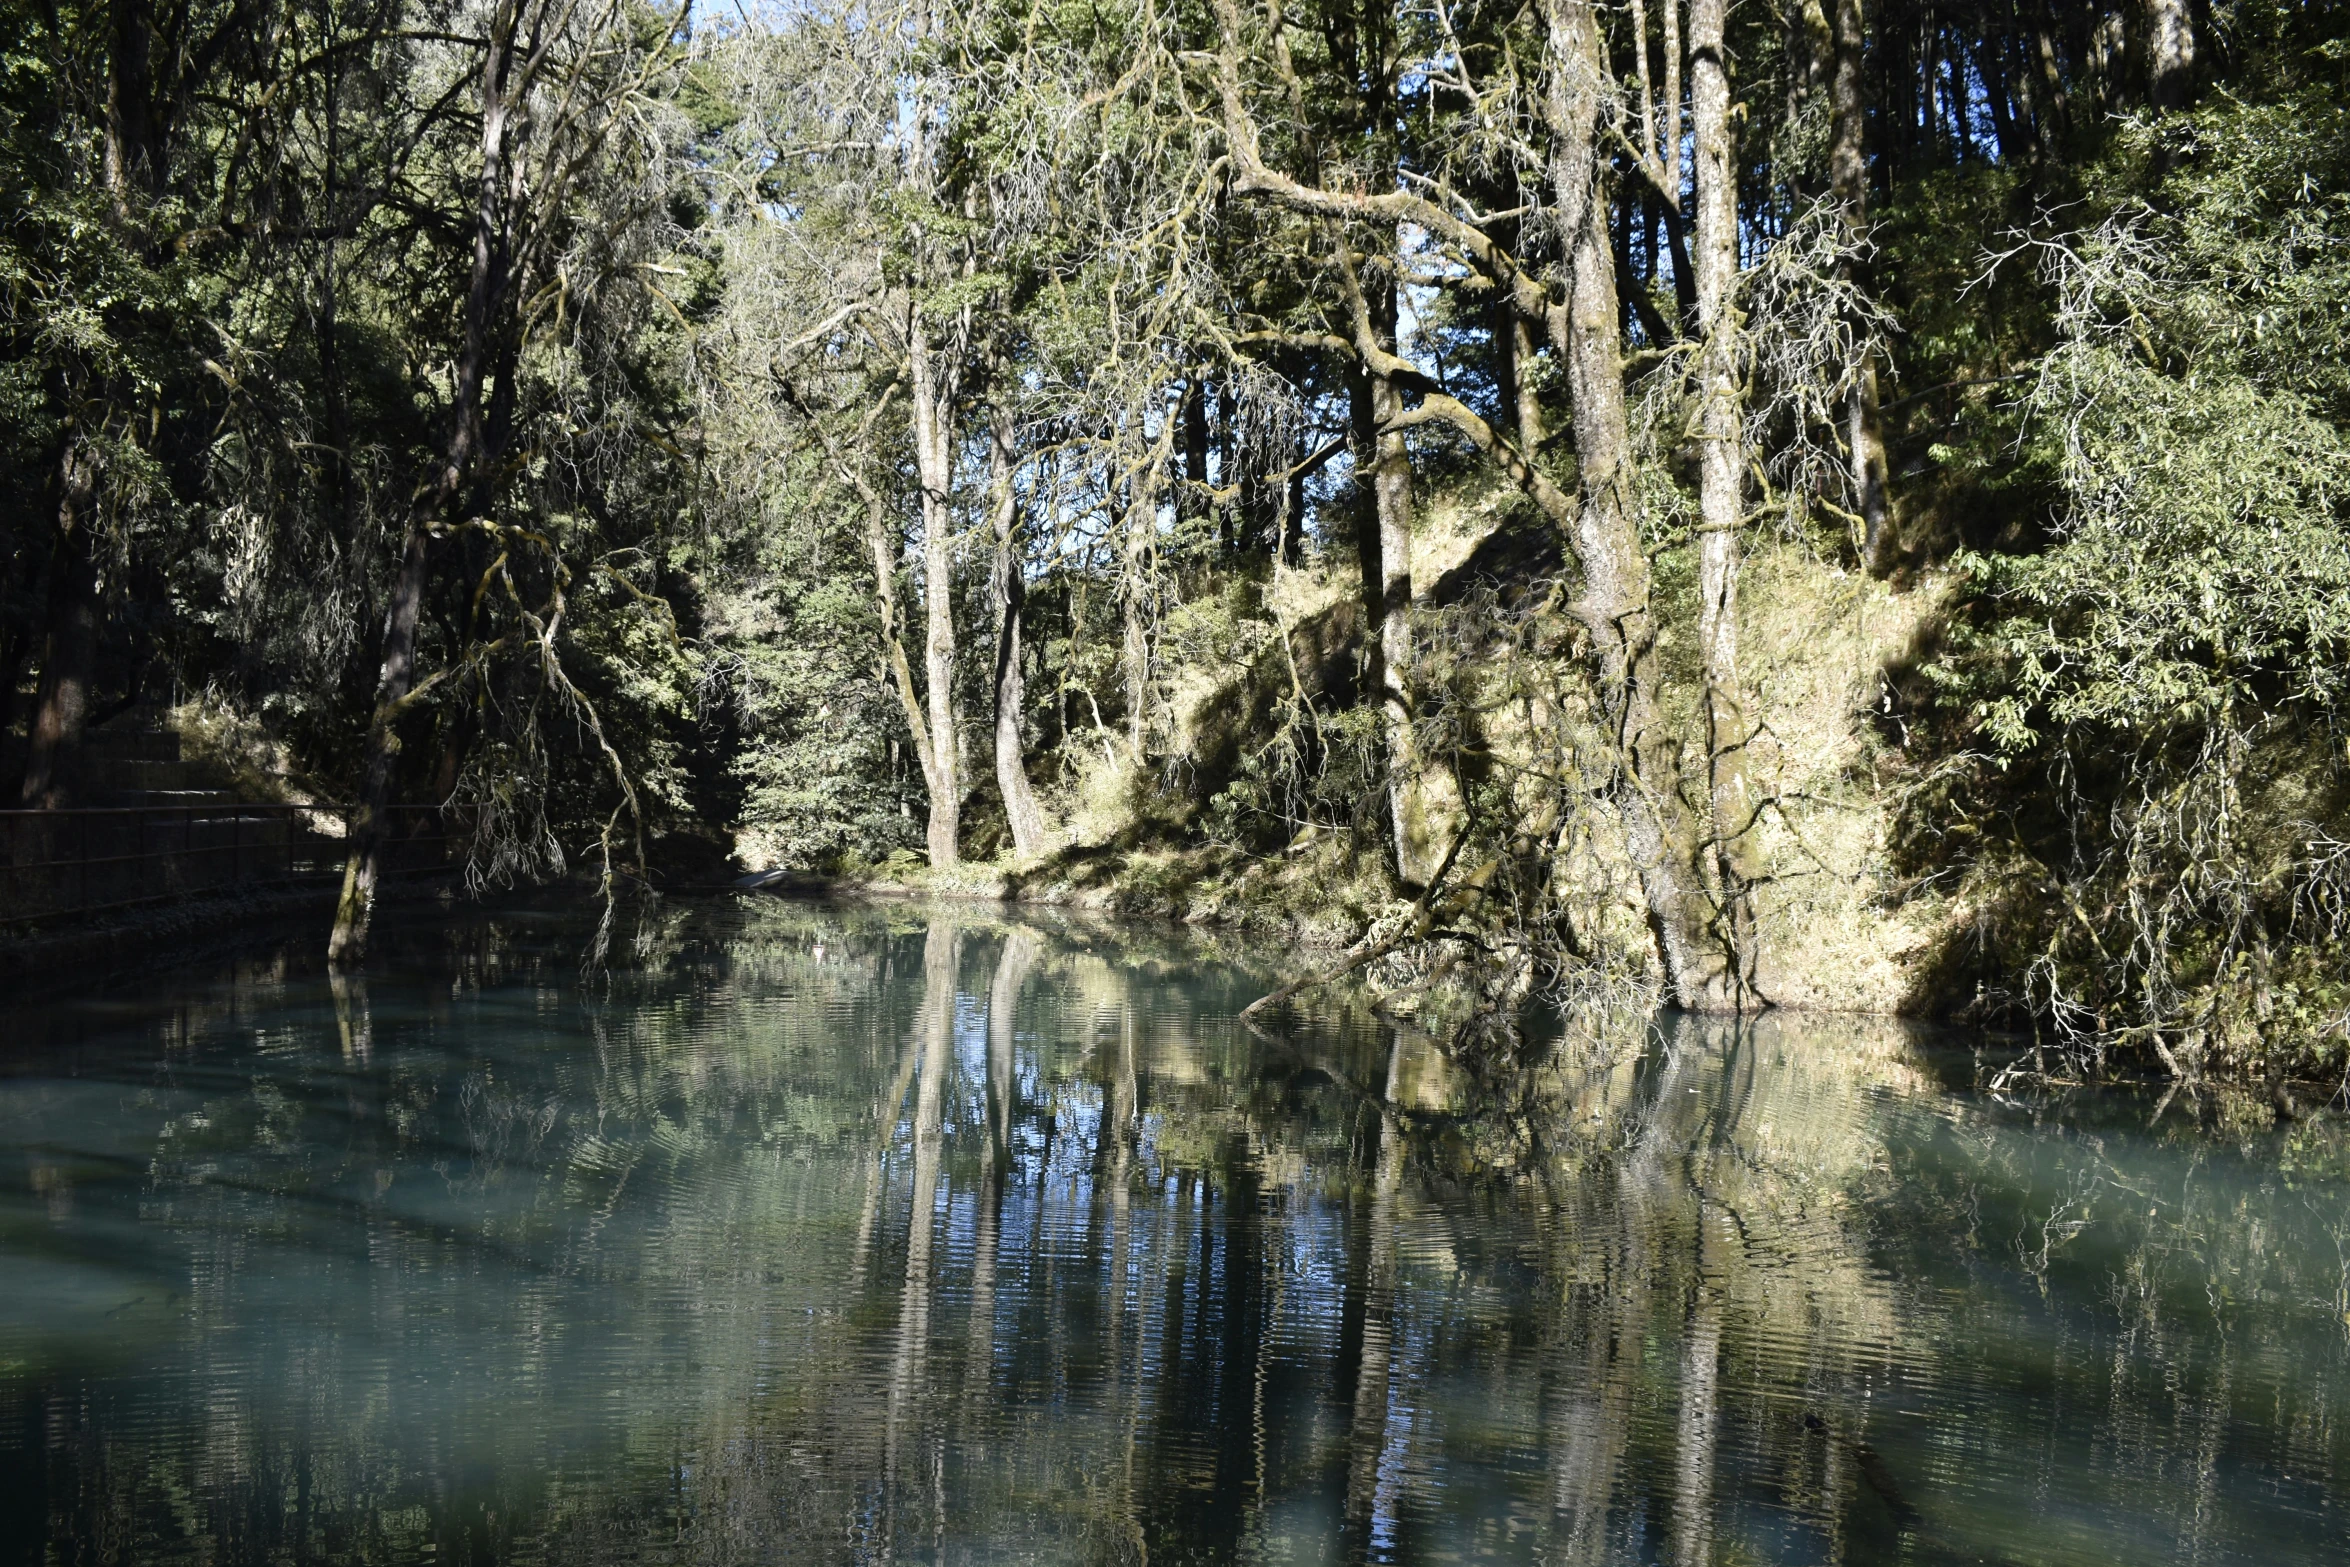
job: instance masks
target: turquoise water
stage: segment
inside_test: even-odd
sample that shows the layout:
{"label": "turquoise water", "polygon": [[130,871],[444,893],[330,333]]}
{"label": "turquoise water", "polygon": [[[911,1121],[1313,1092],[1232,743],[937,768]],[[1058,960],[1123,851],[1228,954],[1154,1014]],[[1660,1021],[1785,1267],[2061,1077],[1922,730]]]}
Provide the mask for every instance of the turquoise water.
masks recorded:
{"label": "turquoise water", "polygon": [[2161,1562],[2311,1563],[2350,1560],[2350,1155],[2328,1127],[2272,1130],[2186,1100],[2114,1092],[2004,1097],[1977,1086],[2001,1058],[1877,1023],[1775,1017],[1742,1029],[1677,1022],[1568,1034],[1520,1065],[1473,1070],[1340,998],[1258,1033],[1235,1016],[1269,979],[1169,930],[1002,918],[994,909],[839,908],[751,897],[669,908],[646,948],[607,980],[583,981],[575,916],[476,913],[390,931],[364,981],[335,987],[298,951],[0,1015],[0,1562]]}

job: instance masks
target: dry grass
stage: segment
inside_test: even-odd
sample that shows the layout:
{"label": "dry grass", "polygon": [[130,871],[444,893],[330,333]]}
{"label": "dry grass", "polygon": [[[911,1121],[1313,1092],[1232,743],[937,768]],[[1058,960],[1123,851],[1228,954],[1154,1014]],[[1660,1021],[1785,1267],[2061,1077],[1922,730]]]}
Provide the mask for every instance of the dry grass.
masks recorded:
{"label": "dry grass", "polygon": [[1764,975],[1767,992],[1784,1006],[1840,1012],[1891,1013],[1914,1006],[1913,964],[1936,946],[1941,932],[1963,912],[1938,899],[1896,900],[1886,857],[1892,801],[1878,782],[1879,759],[1902,742],[1897,723],[1887,735],[1872,721],[1885,699],[1882,671],[1912,647],[1945,602],[1946,584],[1930,579],[1903,590],[1832,566],[1791,547],[1758,551],[1742,578],[1741,650],[1762,732],[1754,758],[1758,779],[1780,802],[1762,824],[1764,847],[1777,878],[1764,892],[1759,913],[1772,970]]}
{"label": "dry grass", "polygon": [[[1948,585],[1935,578],[1897,589],[1784,545],[1763,545],[1748,562],[1742,592],[1742,651],[1758,720],[1755,774],[1778,803],[1759,828],[1776,877],[1761,897],[1767,993],[1782,1006],[1808,1012],[1887,1014],[1918,1009],[1921,963],[1968,914],[1950,898],[1900,898],[1886,855],[1902,737],[1897,720],[1879,721],[1885,670],[1909,653],[1944,605]],[[1137,770],[1119,738],[1073,737],[1064,783],[1052,799],[1068,847],[1041,864],[973,863],[935,873],[907,854],[857,880],[869,890],[1054,904],[1222,927],[1306,949],[1344,948],[1400,906],[1386,882],[1378,846],[1339,827],[1306,831],[1282,851],[1261,855],[1192,840],[1186,764],[1264,742],[1293,686],[1280,629],[1294,646],[1318,646],[1352,608],[1346,573],[1317,567],[1282,573],[1263,593],[1263,609],[1215,600],[1198,607],[1166,663],[1167,712],[1179,766]],[[1599,821],[1571,836],[1564,874],[1583,934],[1625,976],[1653,966],[1644,910],[1620,834]],[[1494,753],[1528,766],[1568,749],[1584,723],[1576,671],[1560,667],[1551,697],[1490,710],[1482,734]],[[1456,572],[1495,527],[1498,507],[1471,501],[1427,507],[1414,574]]]}

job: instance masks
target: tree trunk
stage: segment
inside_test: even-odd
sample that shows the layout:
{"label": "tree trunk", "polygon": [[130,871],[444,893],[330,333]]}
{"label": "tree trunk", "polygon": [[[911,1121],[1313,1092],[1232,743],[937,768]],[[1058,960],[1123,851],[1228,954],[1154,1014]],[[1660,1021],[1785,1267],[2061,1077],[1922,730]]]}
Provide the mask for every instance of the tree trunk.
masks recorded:
{"label": "tree trunk", "polygon": [[[1785,12],[1785,113],[1787,126],[1800,129],[1827,101],[1835,56],[1834,31],[1825,6],[1833,0],[1792,0]],[[1805,198],[1818,194],[1820,169],[1814,160],[1817,151],[1806,134],[1797,134],[1790,143],[1803,154],[1784,173],[1791,188]]]}
{"label": "tree trunk", "polygon": [[1536,461],[1549,438],[1532,372],[1536,345],[1529,325],[1524,316],[1512,309],[1509,327],[1512,344],[1509,360],[1513,381],[1507,390],[1519,448],[1529,461]]}
{"label": "tree trunk", "polygon": [[[880,632],[883,678],[896,692],[918,766],[928,782],[930,772],[931,734],[922,697],[914,681],[904,640],[895,580],[903,541],[890,525],[891,505],[866,477],[856,457],[843,453],[824,433],[820,424],[810,427],[824,445],[837,474],[859,495],[865,509],[865,534],[873,580],[873,599]],[[894,392],[893,387],[868,409],[855,434],[861,451]],[[888,772],[893,789],[904,776],[900,749],[894,737],[887,738]]]}
{"label": "tree trunk", "polygon": [[2024,157],[2028,150],[2015,113],[2015,94],[2010,90],[2009,37],[2005,30],[1989,33],[1977,39],[1973,52],[1977,73],[1983,83],[1986,101],[1992,117],[1997,158],[2002,162],[2012,164]]}
{"label": "tree trunk", "polygon": [[1364,690],[1373,702],[1379,701],[1386,686],[1382,544],[1379,485],[1381,401],[1368,367],[1350,367],[1346,379],[1349,397],[1350,453],[1354,466],[1349,509],[1353,520],[1357,550],[1359,599],[1364,617]]}
{"label": "tree trunk", "polygon": [[1414,520],[1413,477],[1403,431],[1392,426],[1405,409],[1392,377],[1372,375],[1368,384],[1375,430],[1373,485],[1377,559],[1365,563],[1365,595],[1377,608],[1372,634],[1379,652],[1374,664],[1376,695],[1387,745],[1388,789],[1398,881],[1405,892],[1415,895],[1426,886],[1443,854],[1428,777],[1416,730],[1415,675],[1411,620],[1413,592],[1411,561]]}
{"label": "tree trunk", "polygon": [[[865,503],[868,550],[875,581],[874,592],[883,650],[884,672],[898,695],[920,769],[928,776],[930,739],[923,703],[914,683],[900,628],[900,615],[895,586],[899,540],[891,534],[888,502],[851,468],[847,475]],[[894,763],[890,771],[894,781],[901,773]]]}
{"label": "tree trunk", "polygon": [[1644,199],[1625,199],[1619,221],[1616,226],[1616,249],[1620,296],[1628,306],[1622,326],[1627,336],[1636,322],[1649,347],[1663,349],[1677,341],[1680,333],[1655,306],[1650,278],[1643,278],[1636,265],[1632,245],[1634,229],[1650,206]]}
{"label": "tree trunk", "polygon": [[1172,421],[1163,426],[1159,441],[1133,480],[1121,486],[1123,503],[1121,580],[1119,589],[1122,630],[1120,665],[1125,702],[1129,764],[1139,772],[1145,764],[1148,737],[1151,669],[1150,620],[1157,592],[1156,540],[1158,505],[1172,447]]}
{"label": "tree trunk", "polygon": [[2034,25],[2029,42],[2032,72],[2037,81],[2032,108],[2035,128],[2042,156],[2053,157],[2067,134],[2068,102],[2050,0],[2038,0],[2034,14]]}
{"label": "tree trunk", "polygon": [[1640,509],[1632,473],[1606,169],[1609,161],[1600,141],[1608,75],[1593,0],[1546,0],[1550,79],[1542,107],[1555,140],[1551,172],[1566,257],[1566,308],[1551,312],[1552,339],[1569,383],[1582,493],[1569,541],[1583,571],[1583,590],[1571,610],[1593,639],[1602,707],[1623,770],[1619,791],[1629,851],[1639,873],[1670,996],[1681,1006],[1702,1006],[1712,963],[1706,953],[1704,896],[1692,877],[1695,832],[1678,783],[1678,743],[1656,713],[1659,672],[1648,563],[1638,529]]}
{"label": "tree trunk", "polygon": [[1015,487],[1008,410],[997,409],[990,433],[990,460],[995,552],[992,582],[998,625],[994,687],[995,716],[994,737],[995,770],[1017,856],[1030,861],[1049,852],[1053,845],[1024,766],[1021,720],[1024,707],[1024,685],[1021,667],[1025,585],[1018,545],[1020,506]]}
{"label": "tree trunk", "polygon": [[1178,511],[1187,519],[1207,516],[1212,506],[1208,498],[1210,439],[1205,385],[1195,376],[1185,387],[1182,405],[1182,434],[1184,491],[1179,500]]}
{"label": "tree trunk", "polygon": [[1742,1010],[1755,1001],[1758,948],[1753,892],[1764,870],[1753,830],[1759,805],[1748,774],[1747,747],[1753,730],[1743,699],[1737,656],[1737,597],[1744,505],[1744,330],[1735,299],[1738,274],[1738,206],[1725,40],[1726,0],[1689,0],[1691,106],[1695,162],[1696,287],[1702,343],[1696,369],[1698,388],[1700,650],[1705,685],[1713,860],[1719,887],[1720,925],[1717,935],[1730,966],[1709,976],[1708,1006]]}
{"label": "tree trunk", "polygon": [[917,301],[908,302],[908,337],[911,395],[920,495],[924,576],[926,698],[929,742],[921,751],[929,800],[927,843],[930,863],[935,869],[959,863],[960,772],[953,684],[956,658],[952,582],[952,387],[944,381]]}
{"label": "tree trunk", "polygon": [[1378,656],[1372,662],[1382,727],[1386,736],[1386,805],[1396,833],[1396,881],[1412,896],[1425,889],[1444,857],[1460,797],[1442,765],[1431,763],[1419,744],[1419,684],[1412,645],[1412,460],[1394,423],[1403,411],[1403,400],[1390,376],[1371,376],[1370,402],[1377,429],[1377,459],[1370,484],[1377,536],[1377,572],[1365,560],[1365,595],[1377,603],[1377,620],[1371,625]]}
{"label": "tree trunk", "polygon": [[1487,321],[1488,365],[1495,392],[1494,427],[1499,430],[1514,430],[1514,411],[1521,399],[1523,380],[1520,363],[1523,334],[1522,319],[1509,295],[1496,290],[1488,305]]}
{"label": "tree trunk", "polygon": [[1220,552],[1228,558],[1252,551],[1262,508],[1261,487],[1243,475],[1238,427],[1239,403],[1230,386],[1218,386],[1213,435],[1216,458],[1216,484],[1226,497],[1218,506],[1217,534]]}
{"label": "tree trunk", "polygon": [[154,114],[153,53],[147,0],[112,0],[109,10],[111,36],[109,48],[103,174],[118,219],[128,217],[133,189],[151,197],[160,193],[167,177]]}
{"label": "tree trunk", "polygon": [[362,788],[350,829],[351,844],[328,953],[330,965],[339,969],[355,965],[363,958],[387,834],[392,775],[400,745],[397,729],[413,685],[417,629],[427,577],[429,534],[421,518],[411,528],[391,597],[376,703],[371,719]]}
{"label": "tree trunk", "polygon": [[1357,508],[1361,595],[1366,615],[1365,664],[1367,693],[1380,715],[1396,877],[1401,888],[1416,895],[1434,873],[1443,853],[1436,817],[1442,813],[1443,790],[1433,789],[1416,734],[1411,616],[1412,602],[1413,476],[1402,424],[1406,409],[1395,377],[1398,309],[1393,283],[1379,280],[1366,289],[1346,263],[1347,289],[1356,320],[1362,366],[1350,379],[1357,460],[1368,468],[1369,506]]}
{"label": "tree trunk", "polygon": [[2082,75],[2092,104],[2098,108],[2112,108],[2126,99],[2126,91],[2123,79],[2128,63],[2128,29],[2125,14],[2119,9],[2103,5],[2091,13],[2093,17],[2084,52]]}
{"label": "tree trunk", "polygon": [[509,262],[506,197],[507,92],[516,14],[509,10],[487,40],[481,72],[481,164],[474,217],[474,249],[442,463],[431,487],[414,508],[387,612],[383,658],[367,742],[362,789],[350,831],[350,845],[328,953],[330,965],[345,968],[363,959],[388,824],[391,783],[400,742],[396,727],[413,700],[418,622],[428,579],[430,525],[462,494],[482,454],[481,396],[495,349],[495,324],[504,302]]}
{"label": "tree trunk", "polygon": [[33,713],[28,726],[28,750],[20,797],[25,807],[53,810],[63,804],[87,717],[97,644],[99,601],[93,546],[94,462],[77,437],[69,433],[59,467],[61,490],[57,540],[51,564],[45,645]]}
{"label": "tree trunk", "polygon": [[[1867,109],[1864,72],[1866,40],[1860,0],[1835,0],[1836,61],[1833,83],[1830,163],[1831,191],[1844,224],[1848,243],[1858,245],[1868,234],[1868,172],[1865,141]],[[1863,522],[1862,564],[1872,575],[1883,575],[1890,567],[1894,548],[1889,466],[1882,426],[1877,363],[1873,353],[1863,356],[1848,404],[1849,434],[1858,513]]]}
{"label": "tree trunk", "polygon": [[2190,99],[2196,47],[2189,0],[2146,0],[2148,95],[2150,105],[2159,113],[2184,108]]}
{"label": "tree trunk", "polygon": [[1281,564],[1294,567],[1302,560],[1306,511],[1305,476],[1302,470],[1309,443],[1301,437],[1297,453],[1300,461],[1281,491],[1277,554]]}
{"label": "tree trunk", "polygon": [[1667,257],[1672,267],[1676,310],[1680,322],[1674,334],[1677,338],[1686,333],[1696,313],[1693,265],[1687,249],[1685,227],[1679,206],[1660,202],[1658,208],[1666,243]]}

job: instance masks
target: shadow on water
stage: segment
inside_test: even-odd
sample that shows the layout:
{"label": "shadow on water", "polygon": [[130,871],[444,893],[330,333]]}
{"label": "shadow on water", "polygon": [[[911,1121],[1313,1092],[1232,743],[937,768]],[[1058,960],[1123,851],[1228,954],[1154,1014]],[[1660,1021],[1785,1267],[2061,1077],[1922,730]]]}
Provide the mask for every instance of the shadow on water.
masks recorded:
{"label": "shadow on water", "polygon": [[909,907],[858,910],[750,899],[670,910],[633,971],[584,986],[571,921],[512,913],[396,934],[365,980],[337,981],[267,958],[205,983],[17,1012],[0,1116],[0,1560],[184,1562],[798,1561],[2315,1562],[2336,1559],[2350,1462],[2350,1214],[2339,1179],[2147,1114],[2130,1096],[2077,1097],[2059,1114],[1974,1093],[1962,1058],[1894,1025],[1789,1018],[1561,1031],[1521,1067],[1464,1071],[1431,1042],[1334,998],[1273,1034],[1236,1020],[1262,985],[1177,934]]}

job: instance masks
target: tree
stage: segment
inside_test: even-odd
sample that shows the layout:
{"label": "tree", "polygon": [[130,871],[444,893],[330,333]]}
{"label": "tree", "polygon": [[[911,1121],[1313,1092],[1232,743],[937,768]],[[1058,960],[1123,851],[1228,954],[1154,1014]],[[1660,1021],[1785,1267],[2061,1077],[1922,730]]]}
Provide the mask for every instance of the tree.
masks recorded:
{"label": "tree", "polygon": [[1766,807],[1746,762],[1756,727],[1748,715],[1738,662],[1737,588],[1746,511],[1747,352],[1739,289],[1740,208],[1725,22],[1726,0],[1691,0],[1688,16],[1694,180],[1694,270],[1700,343],[1693,368],[1697,409],[1692,422],[1699,446],[1699,635],[1705,687],[1710,838],[1727,966],[1710,1001],[1742,1008],[1760,997],[1754,889],[1766,873],[1755,830]]}
{"label": "tree", "polygon": [[[1371,373],[1422,391],[1417,407],[1387,413],[1388,431],[1439,422],[1465,437],[1533,500],[1561,532],[1581,570],[1582,585],[1571,611],[1586,633],[1609,736],[1620,766],[1618,802],[1631,855],[1641,878],[1670,993],[1684,1005],[1722,1005],[1724,956],[1709,936],[1710,912],[1696,874],[1700,833],[1681,794],[1678,741],[1660,715],[1656,630],[1626,401],[1603,91],[1611,77],[1596,15],[1587,7],[1563,0],[1545,7],[1538,122],[1545,136],[1539,169],[1562,250],[1551,286],[1537,267],[1501,247],[1444,182],[1419,175],[1431,188],[1367,192],[1310,185],[1267,165],[1244,85],[1246,58],[1237,6],[1220,4],[1221,43],[1213,58],[1237,191],[1324,219],[1414,223],[1444,243],[1468,273],[1545,331],[1568,386],[1581,499],[1570,498],[1529,453],[1382,343],[1360,287],[1349,287],[1352,337],[1334,337]],[[1268,19],[1276,71],[1287,58],[1277,10]],[[1523,406],[1514,389],[1503,406]]]}
{"label": "tree", "polygon": [[[678,59],[668,21],[649,29],[617,0],[582,9],[546,0],[495,0],[478,41],[460,43],[479,140],[469,155],[446,148],[467,188],[466,262],[437,450],[418,482],[384,609],[382,655],[349,854],[328,955],[339,966],[359,959],[382,867],[402,720],[445,680],[487,674],[496,658],[511,651],[536,668],[557,701],[583,724],[607,765],[619,800],[600,834],[603,884],[615,884],[614,832],[623,816],[632,824],[635,863],[642,864],[642,812],[630,769],[613,747],[595,705],[566,671],[560,641],[573,574],[561,536],[516,516],[507,465],[522,420],[542,411],[524,397],[530,350],[547,342],[572,309],[593,308],[618,272],[644,264],[624,246],[582,244],[591,185],[619,186],[622,222],[641,224],[662,210],[658,183],[629,179],[631,162],[659,163],[661,148],[641,131],[655,83]],[[462,635],[442,666],[418,678],[419,629],[438,545],[473,539],[487,552]],[[608,557],[590,564],[627,587],[627,579]],[[499,625],[481,614],[490,605],[505,609]]]}

